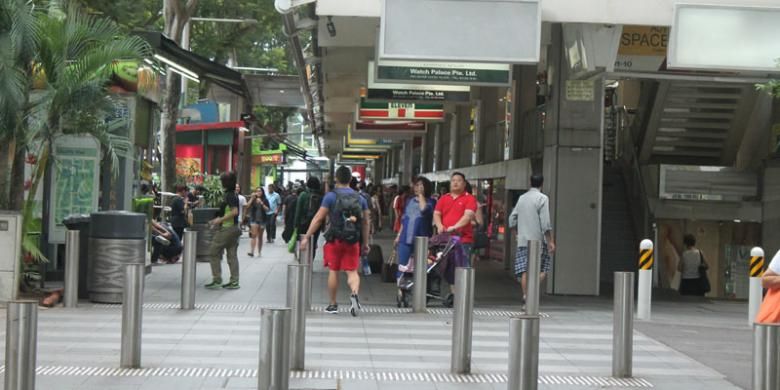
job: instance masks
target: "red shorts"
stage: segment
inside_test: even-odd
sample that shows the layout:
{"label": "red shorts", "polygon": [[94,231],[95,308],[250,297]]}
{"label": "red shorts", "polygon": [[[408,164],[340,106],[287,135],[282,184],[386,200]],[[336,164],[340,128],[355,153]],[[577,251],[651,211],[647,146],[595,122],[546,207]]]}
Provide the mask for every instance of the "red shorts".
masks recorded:
{"label": "red shorts", "polygon": [[351,244],[340,240],[336,240],[332,242],[327,242],[324,246],[324,263],[331,271],[353,271],[358,269],[360,258],[360,243]]}

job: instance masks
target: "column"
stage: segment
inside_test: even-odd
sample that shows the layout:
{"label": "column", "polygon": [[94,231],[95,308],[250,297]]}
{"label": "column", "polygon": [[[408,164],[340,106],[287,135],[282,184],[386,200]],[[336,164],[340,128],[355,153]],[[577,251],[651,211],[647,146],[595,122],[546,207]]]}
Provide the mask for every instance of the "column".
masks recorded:
{"label": "column", "polygon": [[[563,53],[561,24],[552,26],[552,44],[549,49],[548,61],[553,79],[551,83],[551,96],[547,103],[547,123],[545,129],[545,143],[543,169],[545,176],[545,192],[550,195],[551,216],[558,247],[553,264],[553,271],[548,283],[548,291],[557,294],[586,295],[599,295],[599,283],[601,230],[602,157],[601,143],[603,128],[603,77],[597,77],[590,81],[570,80],[568,73],[569,67]],[[567,96],[567,83],[577,87],[580,92],[575,96]]]}
{"label": "column", "polygon": [[442,161],[441,163],[442,137],[442,129],[444,125],[443,123],[441,124],[436,124],[433,131],[432,159],[432,166],[431,171],[435,172],[442,168],[441,167]]}
{"label": "column", "polygon": [[[428,135],[429,131],[426,129],[426,133],[422,135],[421,139],[420,152],[420,158],[419,163],[420,169],[420,173],[424,173],[428,172],[427,165],[428,153],[429,155],[428,148]],[[432,124],[428,126],[433,126]]]}
{"label": "column", "polygon": [[459,166],[458,163],[458,144],[459,140],[458,127],[458,109],[450,115],[449,128],[449,159],[447,165],[447,169],[453,169]]}
{"label": "column", "polygon": [[529,137],[523,137],[523,132],[533,130],[526,127],[532,123],[530,116],[535,112],[537,105],[537,65],[523,65],[514,67],[515,74],[513,97],[512,128],[510,144],[510,159],[528,157],[522,153],[530,149],[530,145],[523,145],[523,140]]}

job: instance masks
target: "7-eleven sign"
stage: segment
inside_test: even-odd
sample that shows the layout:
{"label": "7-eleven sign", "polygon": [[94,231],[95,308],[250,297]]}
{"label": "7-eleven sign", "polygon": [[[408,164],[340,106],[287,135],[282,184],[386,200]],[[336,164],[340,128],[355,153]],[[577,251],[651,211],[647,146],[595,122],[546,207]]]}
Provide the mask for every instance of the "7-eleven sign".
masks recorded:
{"label": "7-eleven sign", "polygon": [[361,120],[367,119],[372,120],[378,119],[405,120],[443,121],[444,117],[444,112],[443,105],[439,104],[423,104],[392,102],[368,102],[364,101],[360,103],[359,116]]}

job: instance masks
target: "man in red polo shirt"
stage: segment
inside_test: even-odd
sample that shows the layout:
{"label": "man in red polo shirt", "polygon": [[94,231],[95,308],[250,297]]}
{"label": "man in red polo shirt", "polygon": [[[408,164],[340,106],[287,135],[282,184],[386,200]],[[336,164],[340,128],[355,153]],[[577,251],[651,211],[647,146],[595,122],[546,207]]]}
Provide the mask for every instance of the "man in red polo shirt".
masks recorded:
{"label": "man in red polo shirt", "polygon": [[477,202],[475,197],[466,191],[466,180],[464,175],[460,172],[456,172],[451,175],[450,192],[442,196],[437,203],[433,217],[435,225],[440,233],[447,232],[455,234],[460,236],[466,253],[471,253],[471,248],[474,242],[471,222],[475,215],[477,207]]}

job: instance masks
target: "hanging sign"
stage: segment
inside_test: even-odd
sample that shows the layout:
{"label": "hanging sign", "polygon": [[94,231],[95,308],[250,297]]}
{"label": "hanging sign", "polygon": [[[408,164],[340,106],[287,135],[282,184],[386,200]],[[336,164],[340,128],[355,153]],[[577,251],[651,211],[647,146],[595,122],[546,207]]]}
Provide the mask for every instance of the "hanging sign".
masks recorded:
{"label": "hanging sign", "polygon": [[615,71],[645,71],[654,72],[660,70],[667,56],[667,48],[669,40],[669,27],[663,26],[644,26],[624,25],[620,40],[620,44],[614,68]]}
{"label": "hanging sign", "polygon": [[358,133],[362,131],[367,132],[375,132],[379,131],[386,132],[389,134],[396,133],[424,133],[427,128],[425,122],[409,121],[384,121],[360,120],[355,122],[355,132]]}
{"label": "hanging sign", "polygon": [[471,63],[425,62],[381,60],[377,62],[376,81],[380,82],[395,83],[439,84],[493,86],[509,87],[512,79],[511,66],[507,64]]}
{"label": "hanging sign", "polygon": [[462,85],[407,84],[376,82],[376,63],[373,61],[369,61],[368,68],[368,88],[364,97],[370,100],[381,100],[433,102],[442,102],[446,101],[457,102],[468,102],[470,99],[470,87]]}
{"label": "hanging sign", "polygon": [[359,119],[404,120],[444,121],[444,107],[440,104],[421,104],[401,102],[374,102],[362,101],[359,110]]}

